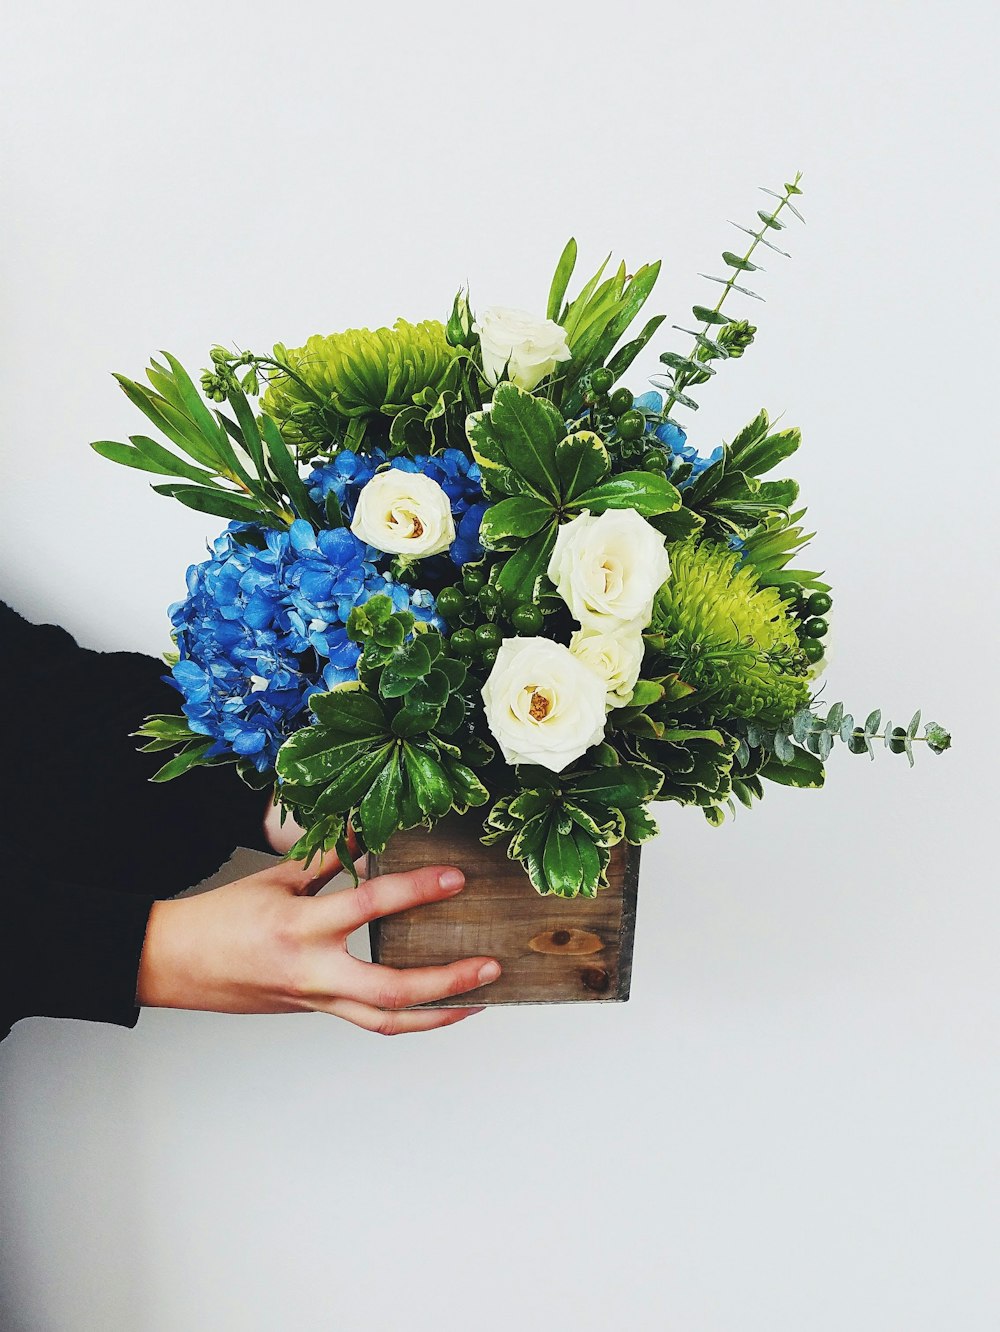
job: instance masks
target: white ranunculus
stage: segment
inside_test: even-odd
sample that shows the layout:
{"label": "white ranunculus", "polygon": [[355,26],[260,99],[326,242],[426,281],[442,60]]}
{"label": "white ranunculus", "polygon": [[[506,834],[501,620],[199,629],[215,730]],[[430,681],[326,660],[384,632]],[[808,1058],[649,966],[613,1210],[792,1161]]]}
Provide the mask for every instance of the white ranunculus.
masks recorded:
{"label": "white ranunculus", "polygon": [[605,632],[621,628],[644,629],[649,623],[655,594],[671,572],[663,536],[634,509],[610,510],[594,518],[586,511],[559,528],[547,572],[576,619],[584,626]]}
{"label": "white ranunculus", "polygon": [[441,486],[425,474],[390,468],[371,478],[359,493],[350,529],[360,539],[381,551],[417,558],[423,558],[446,551],[455,539],[456,533],[450,500]]}
{"label": "white ranunculus", "polygon": [[625,706],[630,702],[640,671],[644,653],[644,643],[641,631],[628,628],[605,632],[582,627],[574,633],[570,642],[570,651],[598,674],[605,683],[608,708]]}
{"label": "white ranunculus", "polygon": [[606,686],[598,674],[573,655],[567,647],[542,637],[520,637],[504,640],[482,692],[487,722],[508,764],[531,763],[559,772],[604,738]]}
{"label": "white ranunculus", "polygon": [[539,318],[521,310],[503,307],[492,307],[479,316],[472,329],[480,338],[485,378],[494,386],[506,375],[512,383],[529,393],[561,362],[572,358],[564,329],[552,320]]}

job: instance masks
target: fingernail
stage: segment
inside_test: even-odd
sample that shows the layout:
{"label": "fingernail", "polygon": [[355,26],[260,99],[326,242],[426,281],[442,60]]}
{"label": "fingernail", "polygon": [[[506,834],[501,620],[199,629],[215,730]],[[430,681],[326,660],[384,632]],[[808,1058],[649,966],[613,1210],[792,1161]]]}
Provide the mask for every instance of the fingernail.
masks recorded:
{"label": "fingernail", "polygon": [[442,870],[439,876],[439,885],[446,892],[453,893],[457,892],[464,886],[465,878],[461,870],[454,868],[449,868]]}
{"label": "fingernail", "polygon": [[493,960],[483,965],[478,974],[478,981],[483,984],[495,981],[501,975],[501,969],[498,963]]}

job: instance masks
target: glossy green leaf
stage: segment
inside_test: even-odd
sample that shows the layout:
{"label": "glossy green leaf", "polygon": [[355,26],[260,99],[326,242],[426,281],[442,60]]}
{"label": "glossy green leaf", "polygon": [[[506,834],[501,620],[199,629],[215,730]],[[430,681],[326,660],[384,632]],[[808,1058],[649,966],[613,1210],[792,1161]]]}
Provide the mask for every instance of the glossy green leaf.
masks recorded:
{"label": "glossy green leaf", "polygon": [[610,509],[635,509],[641,516],[648,517],[679,509],[682,502],[681,494],[663,475],[640,471],[632,471],[619,474],[577,495],[570,506],[577,510],[586,509],[596,515]]}
{"label": "glossy green leaf", "polygon": [[549,830],[545,843],[543,855],[543,870],[548,892],[567,898],[578,895],[583,884],[583,867],[575,836],[561,834],[553,827]]}
{"label": "glossy green leaf", "polygon": [[546,571],[555,542],[556,528],[553,524],[529,538],[508,558],[496,580],[496,585],[508,606],[523,604],[533,599],[535,580]]}
{"label": "glossy green leaf", "polygon": [[399,825],[399,807],[402,790],[402,778],[398,750],[394,750],[359,805],[359,815],[367,849],[376,854],[384,850],[389,838]]}
{"label": "glossy green leaf", "polygon": [[796,748],[792,759],[786,763],[775,758],[769,759],[761,768],[760,775],[769,780],[782,785],[800,788],[811,789],[822,787],[825,775],[822,761],[818,756],[803,749]]}
{"label": "glossy green leaf", "polygon": [[185,749],[161,767],[151,778],[152,782],[162,783],[173,779],[195,767],[201,765],[208,750],[214,745],[214,740],[208,739],[199,742]]}
{"label": "glossy green leaf", "polygon": [[491,431],[501,444],[507,463],[522,476],[543,496],[554,499],[559,497],[559,483],[555,460],[556,445],[565,433],[565,427],[560,413],[546,400],[532,396],[513,385],[505,383],[497,387],[489,417]]}
{"label": "glossy green leaf", "polygon": [[386,732],[387,723],[383,708],[375,697],[355,684],[347,683],[324,693],[313,694],[308,704],[319,722],[348,737],[363,737],[374,738]]}
{"label": "glossy green leaf", "polygon": [[491,550],[501,550],[518,544],[526,538],[532,536],[554,520],[554,509],[550,501],[534,496],[516,496],[504,499],[488,507],[484,513],[480,529],[480,539],[484,547]]}
{"label": "glossy green leaf", "polygon": [[571,501],[578,495],[598,484],[610,472],[610,458],[603,442],[597,434],[589,431],[578,431],[564,438],[556,445],[555,460],[561,495],[565,503]]}
{"label": "glossy green leaf", "polygon": [[312,808],[316,814],[325,816],[337,813],[347,813],[367,792],[392,753],[392,745],[386,744],[373,748],[368,746],[356,748],[355,756],[344,763],[323,787]]}
{"label": "glossy green leaf", "polygon": [[403,759],[407,775],[412,785],[416,801],[422,813],[438,819],[452,807],[452,789],[445,768],[425,750],[413,744],[405,743],[403,747]]}

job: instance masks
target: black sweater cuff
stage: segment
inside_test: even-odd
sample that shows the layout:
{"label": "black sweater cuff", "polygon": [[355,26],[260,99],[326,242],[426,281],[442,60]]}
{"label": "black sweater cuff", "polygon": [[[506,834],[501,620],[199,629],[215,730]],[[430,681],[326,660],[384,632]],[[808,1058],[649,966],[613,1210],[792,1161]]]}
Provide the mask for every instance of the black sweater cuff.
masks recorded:
{"label": "black sweater cuff", "polygon": [[138,1019],[136,988],[139,965],[153,897],[45,881],[25,884],[7,897],[6,918],[8,964],[0,981],[0,1036],[4,1036],[14,1021],[25,1016],[73,1017],[133,1027]]}

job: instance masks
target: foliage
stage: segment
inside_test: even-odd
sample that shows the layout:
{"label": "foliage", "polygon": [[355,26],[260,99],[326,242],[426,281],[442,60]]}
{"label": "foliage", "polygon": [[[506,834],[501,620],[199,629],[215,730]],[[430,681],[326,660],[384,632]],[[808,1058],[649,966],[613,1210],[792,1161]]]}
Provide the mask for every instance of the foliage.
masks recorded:
{"label": "foliage", "polygon": [[657,795],[662,779],[652,767],[633,762],[622,762],[608,745],[594,756],[600,761],[568,775],[558,775],[538,767],[517,768],[518,792],[495,801],[488,815],[483,840],[487,845],[509,837],[507,855],[521,862],[537,892],[565,897],[595,896],[599,888],[606,886],[611,847],[623,839],[638,845],[656,833],[656,826],[644,806]]}
{"label": "foliage", "polygon": [[924,723],[924,735],[918,735],[922,713],[917,711],[906,726],[895,726],[887,719],[883,725],[881,709],[871,711],[863,724],[856,723],[854,718],[839,701],[831,706],[825,716],[817,715],[807,705],[800,708],[791,719],[772,729],[754,721],[745,726],[743,744],[773,754],[782,764],[793,758],[793,743],[802,746],[822,761],[829,757],[836,741],[842,742],[853,754],[867,754],[874,761],[876,741],[891,752],[905,754],[911,767],[914,763],[913,744],[924,742],[935,755],[951,748],[951,734],[937,723]]}
{"label": "foliage", "polygon": [[[145,435],[130,436],[128,444],[111,441],[97,441],[90,446],[103,457],[132,468],[177,479],[151,487],[158,493],[171,497],[194,510],[225,518],[279,528],[300,517],[315,523],[321,518],[300,480],[294,460],[273,421],[267,416],[255,418],[240,387],[233,385],[228,396],[237,420],[207,407],[184,367],[170,353],[164,353],[166,366],[153,359],[147,371],[151,389],[122,375],[115,376],[127,396],[174,446],[173,450]],[[236,453],[234,443],[239,445],[244,457]]]}
{"label": "foliage", "polygon": [[647,322],[638,336],[611,355],[647,300],[658,277],[661,265],[659,261],[642,266],[631,277],[623,261],[608,279],[603,276],[611,258],[610,254],[571,302],[563,303],[576,264],[577,244],[571,237],[561,256],[550,288],[547,315],[565,328],[572,359],[553,385],[552,398],[568,418],[574,416],[582,404],[583,381],[590,371],[608,362],[615,379],[623,374],[661,326],[665,316],[655,316]]}
{"label": "foliage", "polygon": [[469,416],[468,432],[473,454],[481,469],[484,493],[492,502],[486,510],[479,535],[483,545],[491,551],[510,552],[495,583],[509,606],[534,600],[536,580],[544,573],[553,549],[558,526],[585,510],[595,515],[612,508],[632,508],[647,518],[680,508],[681,495],[665,477],[641,471],[611,474],[611,459],[600,437],[586,430],[566,434],[566,424],[560,412],[550,403],[508,384],[498,386],[491,410]]}
{"label": "foliage", "polygon": [[461,813],[488,800],[488,793],[469,763],[481,764],[490,756],[486,746],[460,734],[471,704],[466,692],[467,665],[447,655],[446,642],[437,631],[422,629],[409,612],[394,613],[389,598],[378,595],[351,613],[347,634],[362,647],[357,680],[311,698],[315,722],[284,743],[277,760],[280,798],[309,828],[324,824],[323,838],[310,837],[301,849],[314,854],[342,836],[348,820],[358,832],[368,851],[382,851],[393,832],[423,823],[428,826],[451,810]]}

